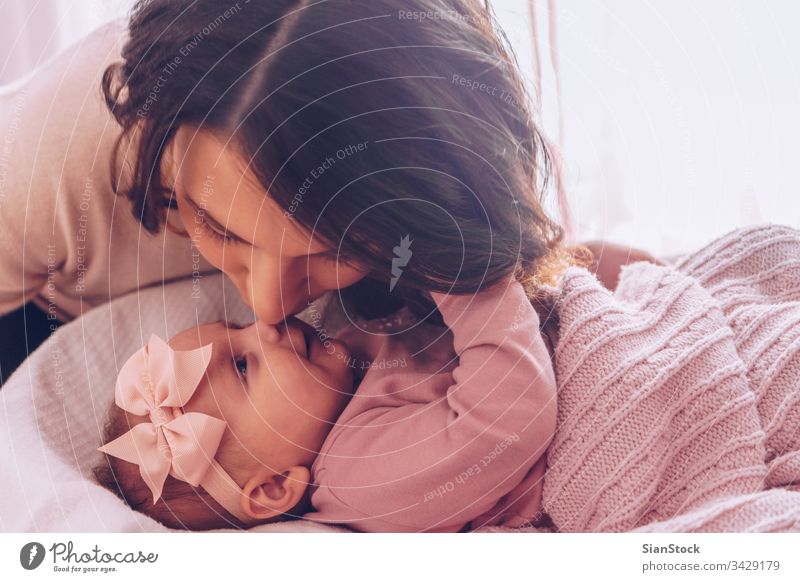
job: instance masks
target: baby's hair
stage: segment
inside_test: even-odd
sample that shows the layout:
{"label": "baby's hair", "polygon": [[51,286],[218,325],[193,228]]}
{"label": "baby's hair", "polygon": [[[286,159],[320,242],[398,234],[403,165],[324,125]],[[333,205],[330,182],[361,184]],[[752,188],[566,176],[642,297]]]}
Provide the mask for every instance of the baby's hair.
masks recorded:
{"label": "baby's hair", "polygon": [[[170,528],[197,531],[227,528],[244,529],[248,527],[227,511],[201,487],[197,487],[168,475],[164,483],[162,497],[154,504],[152,500],[152,493],[142,478],[137,465],[109,455],[103,454],[104,460],[92,470],[99,484],[116,494],[133,509],[142,513]],[[221,466],[235,479],[239,469],[246,466],[248,455],[231,439],[222,439],[216,458]],[[112,441],[132,428],[127,415],[123,409],[113,405],[104,428],[103,443]]]}

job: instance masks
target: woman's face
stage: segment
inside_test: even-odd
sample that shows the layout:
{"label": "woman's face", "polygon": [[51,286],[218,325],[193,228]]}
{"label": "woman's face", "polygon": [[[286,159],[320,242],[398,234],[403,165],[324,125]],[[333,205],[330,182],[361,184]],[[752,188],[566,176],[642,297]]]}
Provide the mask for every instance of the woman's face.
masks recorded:
{"label": "woman's face", "polygon": [[[365,276],[365,271],[337,260],[337,250],[324,245],[284,213],[283,209],[272,200],[230,143],[226,146],[210,133],[189,127],[182,127],[177,130],[173,143],[172,158],[167,160],[178,204],[178,214],[183,227],[201,254],[213,265],[225,273],[234,283],[243,299],[263,322],[276,323],[304,309],[310,302],[328,291],[349,286]],[[174,215],[167,218],[174,222]]]}

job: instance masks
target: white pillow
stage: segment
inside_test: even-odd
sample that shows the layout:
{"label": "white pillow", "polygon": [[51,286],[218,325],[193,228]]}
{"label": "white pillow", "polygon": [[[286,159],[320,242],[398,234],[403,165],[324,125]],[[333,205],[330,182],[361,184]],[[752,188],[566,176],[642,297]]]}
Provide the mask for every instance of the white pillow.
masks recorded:
{"label": "white pillow", "polygon": [[[0,516],[0,530],[8,532],[166,532],[171,530],[141,513],[134,511],[115,495],[96,483],[91,471],[103,458],[96,448],[102,444],[102,432],[113,397],[114,382],[120,368],[130,356],[144,344],[152,333],[168,338],[189,327],[222,319],[244,324],[253,321],[253,314],[242,302],[233,285],[220,273],[195,281],[187,279],[133,293],[110,302],[61,327],[23,363],[0,390]],[[344,531],[337,528],[302,520],[254,527],[250,531]]]}

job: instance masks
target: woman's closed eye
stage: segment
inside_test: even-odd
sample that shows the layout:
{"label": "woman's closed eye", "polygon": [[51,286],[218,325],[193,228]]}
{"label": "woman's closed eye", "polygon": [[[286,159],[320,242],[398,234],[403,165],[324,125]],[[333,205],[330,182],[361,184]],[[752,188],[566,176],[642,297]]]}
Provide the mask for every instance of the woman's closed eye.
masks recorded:
{"label": "woman's closed eye", "polygon": [[215,240],[220,244],[241,244],[238,238],[235,238],[227,234],[219,232],[214,228],[209,225],[207,221],[201,220],[201,224],[203,228],[210,237]]}
{"label": "woman's closed eye", "polygon": [[351,258],[340,250],[334,249],[313,254],[308,256],[320,259],[326,262],[333,263],[351,264],[353,262]]}
{"label": "woman's closed eye", "polygon": [[335,250],[325,251],[312,255],[323,260],[328,261],[337,261],[341,258]]}

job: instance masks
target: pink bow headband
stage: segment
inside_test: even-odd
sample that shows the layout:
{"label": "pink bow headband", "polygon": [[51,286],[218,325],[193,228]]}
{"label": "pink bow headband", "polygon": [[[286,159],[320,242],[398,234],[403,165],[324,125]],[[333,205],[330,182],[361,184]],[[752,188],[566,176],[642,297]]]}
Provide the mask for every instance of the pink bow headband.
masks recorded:
{"label": "pink bow headband", "polygon": [[161,496],[164,483],[168,474],[196,487],[200,486],[226,510],[243,522],[249,524],[255,521],[242,509],[241,500],[244,494],[240,487],[214,459],[227,424],[223,420],[198,412],[184,413],[181,409],[190,400],[201,380],[211,359],[212,344],[190,351],[174,351],[164,340],[152,334],[147,344],[128,359],[120,371],[115,388],[115,402],[117,406],[137,416],[149,415],[150,421],[138,424],[125,434],[97,449],[107,454],[138,465],[142,478],[152,492],[154,504]]}

